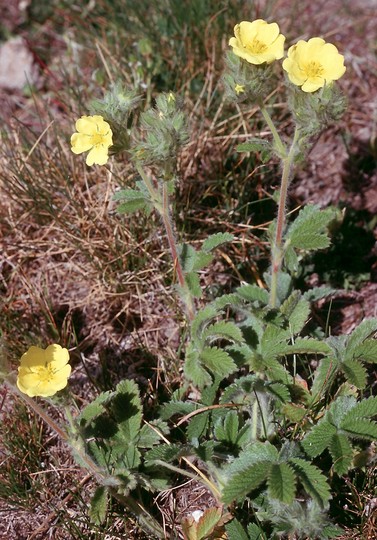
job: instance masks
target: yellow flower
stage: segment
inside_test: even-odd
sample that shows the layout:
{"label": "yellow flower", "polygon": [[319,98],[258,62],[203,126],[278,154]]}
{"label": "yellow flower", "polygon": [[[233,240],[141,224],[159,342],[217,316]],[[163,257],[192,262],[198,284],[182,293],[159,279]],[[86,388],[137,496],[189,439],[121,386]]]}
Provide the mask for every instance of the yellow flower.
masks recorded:
{"label": "yellow flower", "polygon": [[108,149],[113,144],[112,137],[112,131],[109,124],[104,120],[102,116],[96,115],[92,116],[82,116],[75,124],[77,132],[72,135],[71,140],[71,149],[75,154],[79,154],[83,152],[89,151],[86,159],[86,163],[89,167],[94,164],[103,165],[108,161]]}
{"label": "yellow flower", "polygon": [[244,93],[245,91],[245,86],[243,85],[236,84],[235,89],[236,94],[239,95],[240,93]]}
{"label": "yellow flower", "polygon": [[297,41],[299,42],[288,49],[288,56],[283,62],[283,68],[288,74],[290,81],[294,84],[301,87],[304,92],[314,92],[325,85],[340,78],[345,73],[344,58],[338,51],[335,45],[326,42],[322,39],[318,37],[313,37],[307,42],[303,40]]}
{"label": "yellow flower", "polygon": [[53,395],[58,391],[66,387],[71,371],[71,367],[68,363],[69,359],[69,351],[57,344],[53,344],[44,349],[35,346],[31,346],[26,353],[23,354],[20,360],[21,364],[18,371],[17,385],[20,391],[31,397],[37,396],[48,397]]}
{"label": "yellow flower", "polygon": [[229,45],[233,48],[233,52],[238,56],[244,59],[248,62],[252,64],[258,65],[266,62],[271,63],[277,59],[281,59],[284,55],[284,45],[285,37],[279,33],[279,27],[277,23],[268,23],[260,18],[251,22],[243,21],[235,26],[234,30],[235,36],[229,40]]}

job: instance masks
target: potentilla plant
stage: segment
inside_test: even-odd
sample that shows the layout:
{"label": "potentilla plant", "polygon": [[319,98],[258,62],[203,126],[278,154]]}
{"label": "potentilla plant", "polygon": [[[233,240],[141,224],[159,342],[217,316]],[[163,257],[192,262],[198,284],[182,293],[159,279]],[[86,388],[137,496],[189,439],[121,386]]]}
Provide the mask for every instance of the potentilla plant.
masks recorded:
{"label": "potentilla plant", "polygon": [[[148,502],[160,492],[176,485],[177,478],[192,478],[207,488],[214,504],[182,519],[182,534],[186,540],[220,539],[243,540],[286,538],[322,540],[340,535],[342,519],[332,518],[331,501],[357,465],[367,470],[375,459],[372,442],[377,438],[377,398],[368,393],[368,365],[377,360],[377,318],[365,319],[350,335],[326,337],[320,329],[308,330],[311,303],[332,295],[334,291],[326,285],[303,292],[295,287],[294,279],[306,254],[330,246],[329,225],[338,218],[337,209],[306,205],[291,222],[287,218],[287,198],[294,165],[304,158],[315,134],[342,116],[345,101],[335,82],[345,73],[344,59],[335,46],[316,36],[291,46],[283,63],[285,39],[277,24],[259,20],[236,24],[227,57],[223,84],[228,97],[236,103],[257,103],[270,131],[271,139],[252,138],[238,147],[238,152],[257,152],[265,162],[273,155],[281,161],[281,179],[276,219],[270,224],[271,262],[262,285],[241,283],[233,292],[219,297],[197,310],[196,300],[202,296],[199,272],[213,261],[215,248],[234,239],[230,233],[218,233],[207,238],[199,249],[178,241],[169,206],[177,179],[177,154],[189,138],[187,120],[178,97],[171,93],[158,95],[154,107],[138,114],[141,98],[116,84],[103,100],[94,103],[92,113],[77,120],[70,146],[75,154],[87,153],[86,163],[90,166],[125,156],[132,161],[138,176],[134,187],[123,186],[114,196],[120,213],[157,211],[165,231],[177,282],[175,287],[181,300],[189,337],[185,345],[184,380],[168,402],[160,404],[158,417],[147,423],[137,385],[131,380],[122,380],[114,390],[101,394],[76,415],[67,410],[69,428],[58,427],[32,397],[49,397],[66,386],[70,373],[68,351],[55,343],[44,350],[34,346],[22,357],[16,385],[12,374],[7,381],[67,441],[79,463],[94,473],[99,485],[92,501],[91,516],[96,522],[104,521],[109,497],[113,495],[139,517],[142,527],[158,539],[170,537]],[[266,99],[277,82],[285,84],[294,129],[291,140],[280,134],[271,117]]]}

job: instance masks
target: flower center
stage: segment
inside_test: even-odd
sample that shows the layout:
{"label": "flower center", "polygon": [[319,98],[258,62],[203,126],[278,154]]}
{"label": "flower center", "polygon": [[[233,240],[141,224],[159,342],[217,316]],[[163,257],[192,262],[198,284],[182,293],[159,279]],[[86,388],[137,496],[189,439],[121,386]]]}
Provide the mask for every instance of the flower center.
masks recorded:
{"label": "flower center", "polygon": [[319,62],[315,61],[311,61],[304,66],[303,70],[306,75],[309,79],[312,78],[321,77],[324,71],[323,67]]}
{"label": "flower center", "polygon": [[249,41],[245,43],[244,48],[246,48],[250,53],[255,54],[260,54],[266,51],[267,47],[268,48],[266,44],[262,42],[255,38],[254,39]]}
{"label": "flower center", "polygon": [[104,141],[104,135],[100,133],[97,133],[90,135],[91,141],[94,147],[95,146],[96,146],[103,143]]}
{"label": "flower center", "polygon": [[45,383],[49,382],[53,379],[54,375],[54,371],[49,364],[46,366],[39,366],[36,371],[37,371],[40,382]]}

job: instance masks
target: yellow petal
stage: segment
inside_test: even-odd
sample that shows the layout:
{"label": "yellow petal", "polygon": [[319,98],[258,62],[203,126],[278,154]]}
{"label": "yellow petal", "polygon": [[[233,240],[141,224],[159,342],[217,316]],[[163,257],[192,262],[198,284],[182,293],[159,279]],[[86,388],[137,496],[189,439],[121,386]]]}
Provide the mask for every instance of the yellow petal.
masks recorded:
{"label": "yellow petal", "polygon": [[[92,135],[97,133],[97,123],[93,116],[82,116],[81,118],[77,120],[75,125],[76,127],[77,132],[87,135]],[[103,117],[98,117],[101,118]]]}
{"label": "yellow petal", "polygon": [[93,164],[104,165],[107,163],[108,159],[108,147],[101,144],[102,145],[97,145],[91,149],[86,159],[86,163],[88,166],[92,166]]}
{"label": "yellow petal", "polygon": [[79,133],[74,133],[71,137],[71,151],[76,154],[80,154],[81,153],[89,150],[92,148],[93,144],[91,140],[91,136]]}
{"label": "yellow petal", "polygon": [[274,42],[278,38],[279,34],[279,27],[277,23],[271,23],[269,24],[263,21],[264,24],[260,24],[257,31],[257,38],[268,45]]}
{"label": "yellow petal", "polygon": [[314,92],[325,85],[325,81],[323,78],[319,77],[312,78],[308,79],[301,87],[301,89],[305,92]]}
{"label": "yellow petal", "polygon": [[53,344],[48,346],[45,352],[45,356],[47,361],[51,366],[52,370],[57,370],[64,366],[68,363],[69,359],[69,353],[67,349],[62,347],[58,344]]}
{"label": "yellow petal", "polygon": [[23,354],[20,361],[22,367],[30,367],[44,365],[45,361],[45,350],[36,346],[31,346],[28,351]]}

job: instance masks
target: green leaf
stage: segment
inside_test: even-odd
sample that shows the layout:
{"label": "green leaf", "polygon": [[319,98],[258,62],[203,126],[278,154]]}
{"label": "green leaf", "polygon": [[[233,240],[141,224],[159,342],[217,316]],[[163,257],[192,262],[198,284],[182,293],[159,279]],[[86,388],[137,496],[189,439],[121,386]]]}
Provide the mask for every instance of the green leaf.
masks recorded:
{"label": "green leaf", "polygon": [[263,531],[257,524],[253,523],[252,523],[248,525],[247,529],[249,536],[249,540],[267,540],[267,536],[265,535]]}
{"label": "green leaf", "polygon": [[245,340],[241,331],[239,327],[235,323],[227,321],[219,321],[207,327],[203,332],[202,339],[209,341],[211,343],[213,340],[224,339],[237,343],[243,343]]}
{"label": "green leaf", "polygon": [[193,268],[194,271],[198,271],[204,268],[210,264],[213,260],[214,256],[212,254],[203,252],[204,251],[198,251],[200,252],[196,252],[196,256],[194,261]]}
{"label": "green leaf", "polygon": [[327,286],[322,286],[318,287],[315,287],[307,291],[303,294],[303,298],[309,301],[310,302],[316,302],[320,300],[328,297],[335,294],[336,292],[337,291],[332,288]]}
{"label": "green leaf", "polygon": [[299,477],[302,484],[307,493],[321,505],[326,506],[331,497],[330,488],[325,477],[317,467],[300,458],[292,458],[290,462]]}
{"label": "green leaf", "polygon": [[185,274],[185,278],[187,286],[191,294],[196,298],[200,298],[202,295],[202,289],[200,285],[200,279],[197,273],[193,271],[194,272],[189,272]]}
{"label": "green leaf", "polygon": [[350,335],[347,340],[346,348],[346,352],[345,361],[353,358],[355,351],[364,341],[377,331],[377,318],[364,319],[360,324]]}
{"label": "green leaf", "polygon": [[249,540],[249,537],[244,530],[241,524],[237,519],[233,519],[230,523],[225,524],[225,528],[227,535],[227,539],[230,540]]}
{"label": "green leaf", "polygon": [[135,212],[139,210],[147,210],[147,212],[150,208],[146,203],[144,198],[138,198],[140,199],[136,199],[125,202],[121,204],[116,208],[117,212],[121,214],[127,213],[131,213]]}
{"label": "green leaf", "polygon": [[321,454],[329,445],[331,438],[338,432],[335,426],[331,424],[326,420],[321,420],[319,423],[312,427],[310,431],[305,437],[301,444],[308,455],[313,458]]}
{"label": "green leaf", "polygon": [[359,418],[356,422],[348,420],[342,422],[342,430],[344,430],[350,438],[373,440],[377,440],[377,423],[373,421],[368,420]]}
{"label": "green leaf", "polygon": [[276,499],[287,504],[292,504],[295,494],[295,475],[291,467],[286,463],[277,463],[272,465],[269,471],[268,479],[267,483],[268,483],[269,494],[271,498]]}
{"label": "green leaf", "polygon": [[325,342],[317,340],[313,338],[297,338],[294,343],[295,344],[282,346],[278,356],[290,354],[328,354],[331,352],[331,348]]}
{"label": "green leaf", "polygon": [[111,407],[118,424],[119,430],[124,438],[129,442],[133,441],[139,436],[142,419],[142,406],[138,387],[133,380],[128,379],[122,381],[117,385],[115,394],[111,403]]}
{"label": "green leaf", "polygon": [[154,462],[159,461],[170,463],[184,455],[186,450],[185,447],[180,444],[161,444],[147,451],[144,456],[146,465],[149,467],[154,465]]}
{"label": "green leaf", "polygon": [[199,311],[192,322],[191,327],[191,335],[193,340],[200,340],[203,331],[206,326],[218,315],[218,311],[213,305],[209,305]]}
{"label": "green leaf", "polygon": [[299,405],[292,403],[285,403],[282,407],[281,411],[286,418],[292,422],[296,423],[300,423],[307,413],[308,411],[307,409]]}
{"label": "green leaf", "polygon": [[246,495],[261,485],[267,478],[271,465],[271,461],[259,461],[259,462],[231,476],[222,491],[222,499],[225,504],[230,504],[233,502],[239,502],[243,500]]}
{"label": "green leaf", "polygon": [[194,385],[201,388],[212,383],[212,378],[207,371],[203,368],[199,359],[199,353],[191,347],[189,346],[186,354],[184,367],[184,371],[186,379],[193,382]]}
{"label": "green leaf", "polygon": [[367,380],[367,371],[361,363],[355,360],[349,359],[341,363],[341,368],[346,376],[349,382],[354,385],[358,388],[361,389],[365,388]]}
{"label": "green leaf", "polygon": [[266,390],[274,396],[278,398],[283,403],[288,401],[292,398],[291,397],[289,390],[285,384],[274,382],[270,383],[266,386]]}
{"label": "green leaf", "polygon": [[163,436],[169,434],[169,429],[167,423],[162,421],[159,417],[159,419],[144,424],[141,429],[138,442],[138,448],[152,448],[155,444],[160,444],[163,439]]}
{"label": "green leaf", "polygon": [[237,367],[235,363],[229,354],[225,351],[219,348],[215,347],[204,347],[200,354],[200,359],[203,364],[214,373],[224,378],[236,371]]}
{"label": "green leaf", "polygon": [[236,444],[238,439],[239,427],[239,423],[238,414],[234,411],[230,411],[226,414],[225,418],[220,420],[217,424],[215,428],[215,435],[218,440],[226,441],[228,443],[232,444]]}
{"label": "green leaf", "polygon": [[312,386],[311,391],[313,398],[313,402],[321,399],[325,395],[326,391],[331,385],[338,370],[338,363],[334,357],[325,357],[320,361],[319,365],[316,370],[314,376],[314,380]]}
{"label": "green leaf", "polygon": [[355,404],[353,408],[349,410],[343,418],[341,425],[350,421],[354,421],[360,418],[370,418],[377,415],[377,396],[372,396],[366,399],[363,399]]}
{"label": "green leaf", "polygon": [[192,246],[188,244],[182,244],[178,246],[179,257],[182,267],[182,268],[185,273],[190,272],[193,270],[197,254],[196,250]]}
{"label": "green leaf", "polygon": [[341,475],[346,474],[351,466],[353,457],[353,453],[352,448],[350,444],[346,435],[339,433],[335,433],[331,438],[329,449],[334,465],[334,469],[337,474]]}
{"label": "green leaf", "polygon": [[272,463],[279,461],[279,454],[276,448],[268,441],[263,442],[257,441],[250,446],[239,454],[241,455],[226,467],[226,476],[231,477],[237,473],[242,471],[257,463],[264,461],[268,461]]}
{"label": "green leaf", "polygon": [[267,162],[271,158],[272,152],[272,147],[271,143],[267,140],[258,138],[252,138],[246,142],[239,144],[236,148],[237,152],[260,152],[260,158],[263,163]]}
{"label": "green leaf", "polygon": [[186,430],[187,438],[191,441],[198,440],[204,435],[207,430],[211,413],[210,411],[204,411],[201,413],[196,415],[191,418]]}
{"label": "green leaf", "polygon": [[209,508],[205,510],[203,515],[201,516],[197,525],[197,540],[203,540],[208,537],[209,534],[213,532],[214,529],[218,523],[221,517],[222,512],[222,508]]}
{"label": "green leaf", "polygon": [[203,243],[202,247],[202,251],[207,252],[209,252],[221,245],[228,242],[232,242],[234,240],[234,236],[229,233],[215,233],[217,234],[210,235]]}
{"label": "green leaf", "polygon": [[259,302],[263,305],[267,305],[269,301],[269,294],[267,290],[255,285],[246,284],[248,285],[243,285],[237,288],[236,291],[237,294],[247,301],[251,302],[255,302],[255,301]]}
{"label": "green leaf", "polygon": [[98,525],[105,523],[107,512],[109,495],[108,497],[108,488],[104,486],[97,487],[93,496],[90,501],[89,516],[92,522]]}
{"label": "green leaf", "polygon": [[363,343],[353,348],[353,358],[356,360],[360,360],[365,362],[376,363],[377,361],[377,340],[373,339],[366,339]]}
{"label": "green leaf", "polygon": [[330,241],[327,230],[328,226],[335,216],[334,210],[330,208],[322,210],[316,205],[306,205],[299,213],[297,217],[289,227],[286,235],[286,239],[292,247],[305,250],[320,249],[326,248],[330,245]]}
{"label": "green leaf", "polygon": [[163,405],[162,405],[159,411],[159,415],[162,420],[167,420],[171,418],[176,415],[185,415],[197,409],[198,405],[194,403],[186,401],[171,401]]}
{"label": "green leaf", "polygon": [[310,311],[310,303],[306,300],[302,299],[300,291],[293,291],[280,307],[280,311],[286,316],[289,322],[290,329],[293,335],[300,333],[307,321]]}

